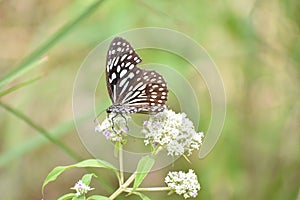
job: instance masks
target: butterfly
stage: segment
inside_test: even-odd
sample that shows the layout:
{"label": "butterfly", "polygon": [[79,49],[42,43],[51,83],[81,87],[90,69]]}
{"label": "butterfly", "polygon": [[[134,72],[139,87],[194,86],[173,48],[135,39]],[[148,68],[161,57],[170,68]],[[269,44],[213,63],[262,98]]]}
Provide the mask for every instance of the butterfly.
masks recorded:
{"label": "butterfly", "polygon": [[128,41],[120,37],[117,37],[112,40],[107,53],[106,66],[106,82],[107,88],[112,104],[106,111],[108,113],[122,114],[139,113],[150,113],[154,114],[163,111],[166,107],[165,103],[166,103],[168,96],[168,91],[166,82],[160,74],[152,70],[148,70],[140,68],[137,66],[142,60],[135,51]]}

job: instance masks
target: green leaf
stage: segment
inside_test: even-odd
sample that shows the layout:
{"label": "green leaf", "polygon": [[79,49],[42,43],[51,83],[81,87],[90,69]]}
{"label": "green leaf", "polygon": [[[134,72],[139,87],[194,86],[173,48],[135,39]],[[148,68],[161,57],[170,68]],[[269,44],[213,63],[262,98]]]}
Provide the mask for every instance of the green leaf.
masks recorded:
{"label": "green leaf", "polygon": [[136,176],[133,188],[133,191],[135,191],[135,190],[142,182],[151,169],[154,164],[155,161],[153,157],[149,156],[145,156],[139,161],[136,172]]}
{"label": "green leaf", "polygon": [[151,200],[149,197],[142,193],[138,192],[134,192],[132,193],[138,196],[143,200]]}
{"label": "green leaf", "polygon": [[44,192],[44,187],[49,183],[56,180],[59,175],[65,171],[72,168],[82,168],[91,167],[100,168],[104,168],[112,170],[116,172],[117,170],[114,166],[109,163],[108,162],[96,159],[88,159],[90,160],[86,160],[73,165],[63,166],[59,166],[53,169],[48,175],[44,181],[42,188],[42,195]]}
{"label": "green leaf", "polygon": [[54,181],[62,172],[66,170],[66,167],[62,166],[57,166],[59,167],[54,168],[48,175],[45,180],[43,184],[43,189],[44,187],[44,186],[50,182]]}
{"label": "green leaf", "polygon": [[76,167],[81,168],[90,167],[103,168],[110,169],[116,171],[118,170],[111,164],[105,161],[97,159],[87,159],[89,160],[85,160],[74,165],[70,165],[70,167]]}
{"label": "green leaf", "polygon": [[93,195],[89,197],[88,196],[87,200],[110,200],[108,197],[99,195]]}
{"label": "green leaf", "polygon": [[79,196],[75,196],[71,199],[74,200],[85,200],[85,196],[83,195]]}
{"label": "green leaf", "polygon": [[73,198],[73,197],[77,195],[74,193],[69,193],[67,194],[66,194],[58,198],[58,200],[65,200]]}
{"label": "green leaf", "polygon": [[93,173],[89,174],[85,174],[82,178],[83,179],[81,179],[84,184],[89,185],[93,176],[96,177],[98,177]]}

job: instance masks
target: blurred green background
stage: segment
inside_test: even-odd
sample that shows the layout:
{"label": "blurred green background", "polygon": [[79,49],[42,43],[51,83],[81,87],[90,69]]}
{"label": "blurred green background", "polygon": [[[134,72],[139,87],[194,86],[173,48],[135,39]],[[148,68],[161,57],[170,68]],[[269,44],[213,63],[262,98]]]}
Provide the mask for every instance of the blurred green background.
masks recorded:
{"label": "blurred green background", "polygon": [[[1,88],[0,93],[0,187],[1,199],[41,199],[41,186],[44,179],[55,166],[75,163],[78,158],[86,159],[91,157],[80,141],[72,120],[72,97],[73,85],[77,71],[87,54],[100,42],[117,33],[134,28],[152,26],[170,28],[187,34],[205,47],[216,63],[224,81],[227,98],[227,112],[225,125],[219,141],[209,156],[198,161],[196,152],[191,158],[192,164],[187,163],[184,159],[177,160],[173,166],[151,173],[144,182],[144,186],[152,186],[163,185],[163,178],[169,170],[184,170],[194,168],[199,178],[202,188],[197,199],[291,199],[300,199],[300,103],[299,98],[300,72],[300,0],[242,1],[232,0],[220,1],[198,0],[180,1],[113,0],[99,1],[41,1],[33,0],[21,1],[1,0],[0,5],[0,52]],[[81,170],[71,170],[47,187],[45,199],[55,199],[69,190],[85,171]],[[206,105],[201,111],[200,130],[206,130],[209,124],[210,114],[210,102],[208,97],[201,98],[201,105]],[[112,173],[99,169],[99,173],[113,188],[117,187],[117,182]],[[153,199],[184,199],[176,195],[168,196],[164,193],[146,193]],[[182,69],[191,82],[199,86],[205,95],[206,87],[193,78],[193,73],[189,73]],[[111,191],[94,180],[92,186],[97,188],[97,192],[108,195]],[[145,51],[140,54],[146,60],[151,60],[151,54]],[[155,57],[155,61],[159,62],[160,57]],[[132,196],[127,199],[139,199]]]}

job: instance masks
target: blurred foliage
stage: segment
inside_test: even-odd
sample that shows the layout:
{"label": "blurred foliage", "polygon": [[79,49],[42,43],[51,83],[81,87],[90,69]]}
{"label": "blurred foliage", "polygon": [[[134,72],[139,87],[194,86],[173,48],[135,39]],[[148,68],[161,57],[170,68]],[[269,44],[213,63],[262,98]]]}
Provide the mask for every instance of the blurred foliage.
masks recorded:
{"label": "blurred foliage", "polygon": [[[202,160],[198,160],[197,155],[193,155],[192,164],[187,163],[184,159],[177,160],[174,165],[162,170],[151,173],[142,184],[151,187],[155,181],[163,185],[162,177],[166,176],[167,171],[194,168],[199,176],[202,188],[197,199],[300,199],[300,105],[299,101],[300,69],[300,4],[298,0],[248,1],[202,1],[192,0],[184,2],[178,0],[168,1],[125,0],[87,1],[39,1],[35,0],[21,1],[2,0],[0,4],[0,59],[1,81],[22,65],[29,68],[8,81],[1,90],[0,129],[0,183],[1,199],[41,199],[40,191],[43,180],[51,169],[58,165],[72,164],[76,161],[55,142],[46,139],[40,133],[44,131],[64,145],[78,156],[86,159],[91,157],[81,142],[72,123],[72,97],[73,85],[78,68],[91,49],[106,38],[123,31],[134,28],[152,26],[170,28],[189,35],[206,48],[218,66],[225,85],[227,97],[227,113],[225,126],[219,141],[209,156]],[[201,114],[200,129],[204,130],[208,127],[210,118],[210,100],[202,80],[193,78],[193,73],[187,71],[183,62],[182,73],[203,92],[197,95],[201,102]],[[72,171],[67,173],[54,184],[50,184],[45,192],[47,199],[54,199],[68,191],[85,171]],[[150,194],[155,199],[183,199],[175,195],[168,197],[163,193]],[[99,172],[108,183],[117,186],[116,180],[111,178],[113,174]],[[142,57],[150,60],[152,55],[156,62],[163,58],[146,51],[141,51]],[[98,192],[110,194],[96,181],[92,186],[98,188]],[[31,125],[13,112],[8,107],[19,113],[41,129]],[[47,61],[37,62],[45,56],[49,57]]]}

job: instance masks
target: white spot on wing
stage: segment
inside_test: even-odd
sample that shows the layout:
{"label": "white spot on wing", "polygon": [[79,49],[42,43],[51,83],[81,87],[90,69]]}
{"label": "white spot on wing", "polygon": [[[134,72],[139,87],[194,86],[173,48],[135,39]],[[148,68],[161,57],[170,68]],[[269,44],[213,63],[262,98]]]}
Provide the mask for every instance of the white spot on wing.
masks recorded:
{"label": "white spot on wing", "polygon": [[122,78],[127,72],[127,70],[125,69],[123,69],[120,74],[120,78]]}
{"label": "white spot on wing", "polygon": [[[119,84],[119,87],[123,87],[123,86],[125,83],[126,81],[128,83],[127,79],[122,79]],[[128,84],[127,83],[127,85],[128,85]]]}
{"label": "white spot on wing", "polygon": [[127,76],[131,79],[134,77],[134,73],[132,72]]}
{"label": "white spot on wing", "polygon": [[143,82],[139,82],[133,89],[134,90],[136,90],[143,85]]}
{"label": "white spot on wing", "polygon": [[121,58],[121,63],[127,56],[127,54],[124,54]]}
{"label": "white spot on wing", "polygon": [[131,91],[133,87],[132,85],[131,85],[128,90]]}
{"label": "white spot on wing", "polygon": [[118,63],[120,57],[118,56],[115,61],[114,64],[115,67]]}
{"label": "white spot on wing", "polygon": [[[127,81],[125,85],[123,87],[121,86],[121,81],[119,87],[122,87],[122,90],[121,91],[119,95],[122,95],[123,93],[126,89],[128,87],[129,81]],[[123,81],[123,80],[122,79],[122,81]]]}
{"label": "white spot on wing", "polygon": [[124,98],[122,102],[123,104],[127,102],[127,99],[129,96],[130,98],[133,92],[131,91],[129,91]]}
{"label": "white spot on wing", "polygon": [[109,82],[111,82],[116,78],[116,74],[114,73],[112,73],[111,76],[111,81]]}
{"label": "white spot on wing", "polygon": [[146,85],[144,84],[138,89],[141,91],[145,89],[146,87]]}
{"label": "white spot on wing", "polygon": [[112,88],[113,92],[113,102],[117,101],[116,100],[116,86],[114,84]]}
{"label": "white spot on wing", "polygon": [[127,62],[125,66],[125,67],[129,67],[131,64],[131,62]]}
{"label": "white spot on wing", "polygon": [[114,57],[110,64],[110,70],[112,70],[113,64],[116,58],[117,57]]}
{"label": "white spot on wing", "polygon": [[132,64],[129,66],[129,70],[132,70],[135,66],[136,65]]}

